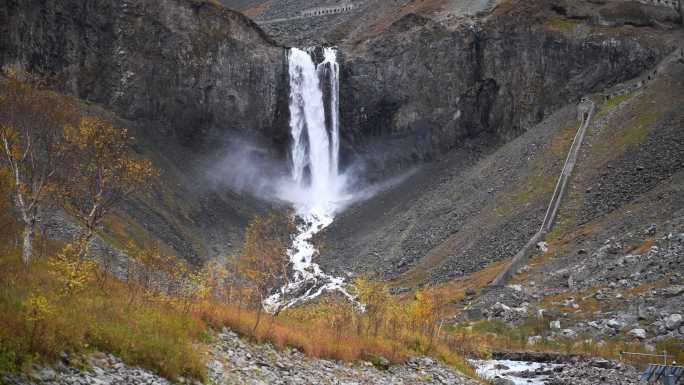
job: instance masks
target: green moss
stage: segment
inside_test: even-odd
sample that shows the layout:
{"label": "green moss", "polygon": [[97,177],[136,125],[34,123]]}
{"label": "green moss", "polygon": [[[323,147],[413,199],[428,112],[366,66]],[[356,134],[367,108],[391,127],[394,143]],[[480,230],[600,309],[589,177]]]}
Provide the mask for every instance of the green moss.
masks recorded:
{"label": "green moss", "polygon": [[580,26],[581,22],[577,20],[559,17],[555,18],[549,20],[545,22],[544,26],[548,29],[568,34],[570,33],[574,33],[578,26]]}
{"label": "green moss", "polygon": [[603,108],[605,108],[610,109],[615,107],[621,103],[632,98],[633,94],[631,92],[630,94],[626,94],[614,97],[608,100],[603,104]]}
{"label": "green moss", "polygon": [[611,110],[619,105],[625,101],[631,99],[634,95],[634,93],[628,93],[628,94],[617,96],[610,99],[604,102],[599,111],[596,115],[596,119],[600,119],[606,116]]}

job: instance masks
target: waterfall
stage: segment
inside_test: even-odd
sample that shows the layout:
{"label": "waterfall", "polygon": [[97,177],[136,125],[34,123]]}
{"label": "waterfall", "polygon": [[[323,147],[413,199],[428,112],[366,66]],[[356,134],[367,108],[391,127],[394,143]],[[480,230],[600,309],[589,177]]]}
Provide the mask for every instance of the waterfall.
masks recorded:
{"label": "waterfall", "polygon": [[[291,177],[295,186],[289,194],[299,220],[298,231],[288,252],[294,271],[290,282],[264,301],[264,306],[268,311],[275,312],[316,297],[326,291],[338,291],[350,299],[355,300],[345,289],[344,279],[325,274],[313,260],[317,250],[311,241],[313,236],[331,224],[342,200],[345,182],[339,171],[340,130],[339,113],[339,67],[336,48],[323,48],[323,61],[317,65],[310,52],[292,47],[288,53],[290,84],[290,125],[292,141],[291,152]],[[328,82],[330,92],[328,109],[330,118],[326,121],[326,108],[322,82]]]}
{"label": "waterfall", "polygon": [[331,170],[337,178],[339,171],[339,153],[340,149],[339,132],[339,65],[337,61],[337,51],[332,48],[324,48],[324,60],[319,68],[327,69],[331,92],[330,99],[330,116],[331,156]]}
{"label": "waterfall", "polygon": [[[335,151],[331,143],[338,143],[339,127],[329,131],[326,124],[323,92],[321,88],[321,79],[326,73],[327,60],[317,66],[308,52],[293,47],[288,55],[290,82],[290,123],[292,139],[291,155],[292,159],[292,176],[295,182],[300,185],[306,195],[304,201],[308,206],[305,210],[328,214],[332,209],[329,200],[334,199],[336,191],[334,183],[338,173],[337,166],[339,143]],[[337,81],[331,76],[331,82]],[[307,181],[306,174],[307,169],[309,173]],[[332,99],[337,100],[336,94]],[[337,118],[337,111],[333,115]]]}

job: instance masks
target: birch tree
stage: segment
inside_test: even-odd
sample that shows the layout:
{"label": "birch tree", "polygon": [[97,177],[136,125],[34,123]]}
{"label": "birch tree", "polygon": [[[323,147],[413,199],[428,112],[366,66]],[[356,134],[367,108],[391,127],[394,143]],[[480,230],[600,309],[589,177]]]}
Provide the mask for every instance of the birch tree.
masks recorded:
{"label": "birch tree", "polygon": [[77,125],[69,126],[65,129],[65,145],[70,157],[70,170],[63,175],[62,192],[73,213],[86,226],[83,238],[84,250],[81,250],[81,258],[86,254],[89,242],[107,214],[123,200],[135,193],[150,186],[158,176],[158,171],[149,160],[141,158],[132,153],[131,149],[134,139],[126,129],[116,127],[109,122],[99,117],[86,116],[81,118]]}
{"label": "birch tree", "polygon": [[258,312],[253,330],[257,330],[261,319],[264,300],[277,285],[281,285],[286,282],[290,265],[287,253],[289,235],[292,230],[292,223],[287,218],[274,214],[262,217],[257,217],[251,222],[246,231],[244,244],[241,251],[237,257],[236,264],[239,272],[249,283],[252,289],[252,294],[251,302]]}
{"label": "birch tree", "polygon": [[33,244],[39,211],[54,188],[56,172],[63,166],[64,149],[62,141],[63,127],[74,120],[75,115],[73,106],[66,97],[50,92],[38,90],[26,83],[19,72],[11,71],[4,82],[0,96],[0,164],[7,169],[10,176],[10,189],[13,201],[23,223],[23,235],[22,258],[26,265],[30,264],[33,253]]}

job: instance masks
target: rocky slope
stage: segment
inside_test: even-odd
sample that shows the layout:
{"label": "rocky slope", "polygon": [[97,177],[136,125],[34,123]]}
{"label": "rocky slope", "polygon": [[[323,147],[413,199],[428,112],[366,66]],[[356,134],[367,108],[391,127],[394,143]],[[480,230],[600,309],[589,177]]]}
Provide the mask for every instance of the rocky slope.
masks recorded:
{"label": "rocky slope", "polygon": [[[213,346],[207,353],[211,358],[207,367],[210,384],[247,384],[251,385],[272,384],[333,384],[346,385],[359,384],[390,385],[415,384],[474,385],[478,383],[429,358],[423,357],[410,358],[405,364],[378,368],[366,361],[351,365],[331,361],[308,358],[295,350],[277,351],[268,345],[264,346],[255,345],[239,338],[235,333],[225,330],[217,335]],[[46,384],[67,385],[78,384],[147,385],[169,385],[169,381],[142,369],[128,366],[116,357],[108,354],[96,353],[79,363],[80,358],[65,355],[53,366],[35,367],[25,375],[3,378],[8,385]],[[548,385],[591,385],[638,384],[638,371],[631,366],[604,360],[579,357],[563,357],[550,361],[543,355],[531,357],[544,363],[536,370],[515,371],[503,365],[499,366],[502,378],[514,378],[521,381],[543,377]],[[511,384],[500,378],[493,378],[493,384]],[[521,359],[514,355],[508,354],[496,359]],[[194,383],[181,378],[179,383]],[[88,365],[88,369],[78,368],[84,364]],[[529,354],[524,359],[531,359]]]}
{"label": "rocky slope", "polygon": [[[609,89],[612,85],[655,69],[657,62],[674,49],[677,37],[681,39],[682,29],[660,30],[655,28],[626,26],[598,27],[589,19],[582,21],[551,15],[560,11],[548,8],[540,14],[531,14],[523,6],[488,17],[481,31],[479,25],[451,32],[427,19],[416,17],[406,21],[406,30],[394,30],[392,39],[373,39],[348,54],[350,76],[344,84],[357,111],[345,110],[346,128],[355,149],[368,148],[368,161],[382,171],[410,166],[418,159],[439,158],[445,149],[449,155],[424,167],[397,189],[349,210],[328,230],[329,246],[320,258],[325,267],[375,271],[388,278],[402,273],[406,284],[452,278],[473,272],[492,262],[512,256],[538,228],[578,123],[575,102],[580,96]],[[666,85],[667,79],[679,77],[676,71],[661,78],[658,91],[649,91],[649,98],[668,94],[661,105],[673,113],[680,108],[679,92]],[[620,202],[610,203],[605,195],[591,195],[588,199],[608,205],[600,216],[633,199],[662,180],[660,175],[639,191],[624,189]],[[672,143],[662,139],[659,149],[639,151],[644,154],[669,154],[658,158],[669,165],[660,168],[665,178],[677,171],[668,162],[679,162]],[[625,121],[625,130],[671,124],[664,110],[645,122]],[[535,127],[494,153],[498,145],[530,128]],[[370,82],[375,91],[365,94],[367,78],[382,78],[382,82]],[[465,44],[468,55],[450,49]],[[471,35],[471,41],[463,36],[458,40],[459,32]],[[572,100],[567,109],[556,108]],[[603,139],[607,145],[615,137]]]}
{"label": "rocky slope", "polygon": [[[684,303],[684,276],[681,268],[684,256],[684,209],[681,197],[684,190],[682,112],[683,99],[680,90],[684,83],[684,57],[680,57],[646,88],[629,93],[603,108],[591,129],[556,228],[547,238],[549,244],[547,252],[539,252],[514,279],[512,286],[491,291],[468,305],[475,314],[498,303],[508,308],[478,315],[474,317],[499,318],[512,322],[536,314],[537,309],[544,309],[554,322],[552,333],[557,338],[572,336],[590,336],[597,339],[618,336],[643,343],[650,351],[668,341],[683,341],[682,310]],[[523,314],[512,309],[520,309],[525,302]]]}

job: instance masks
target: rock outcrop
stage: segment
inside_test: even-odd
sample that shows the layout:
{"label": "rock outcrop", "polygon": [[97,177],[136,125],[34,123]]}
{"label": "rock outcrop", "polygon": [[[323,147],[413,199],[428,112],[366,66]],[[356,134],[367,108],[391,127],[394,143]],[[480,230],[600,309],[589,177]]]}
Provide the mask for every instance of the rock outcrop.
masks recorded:
{"label": "rock outcrop", "polygon": [[274,43],[252,21],[240,14],[202,0],[172,0],[78,1],[72,0],[53,2],[9,0],[0,5],[0,66],[16,65],[28,71],[46,76],[61,91],[110,107],[126,119],[156,121],[185,145],[203,145],[224,137],[229,130],[268,137],[272,140],[286,141],[287,109],[287,78],[285,50]]}
{"label": "rock outcrop", "polygon": [[[347,48],[342,85],[342,115],[345,138],[354,150],[369,154],[371,166],[383,171],[401,164],[408,166],[419,160],[432,159],[455,147],[462,145],[465,139],[488,133],[504,142],[520,134],[563,105],[578,100],[581,96],[637,76],[675,49],[676,40],[669,31],[645,27],[621,26],[623,12],[616,6],[610,8],[615,15],[603,15],[604,8],[579,2],[585,13],[572,19],[563,14],[568,12],[553,1],[534,1],[501,8],[483,20],[449,26],[422,15],[410,13],[373,38]],[[676,18],[676,11],[669,8],[650,10],[651,6],[635,3],[629,6],[642,11],[639,16],[650,21],[662,12]]]}

